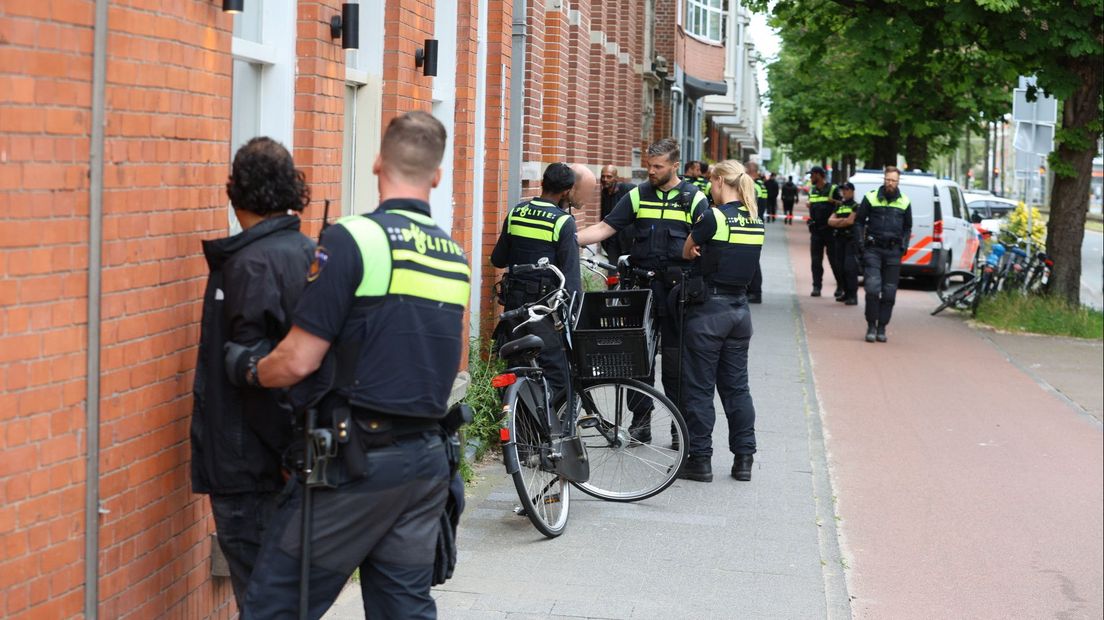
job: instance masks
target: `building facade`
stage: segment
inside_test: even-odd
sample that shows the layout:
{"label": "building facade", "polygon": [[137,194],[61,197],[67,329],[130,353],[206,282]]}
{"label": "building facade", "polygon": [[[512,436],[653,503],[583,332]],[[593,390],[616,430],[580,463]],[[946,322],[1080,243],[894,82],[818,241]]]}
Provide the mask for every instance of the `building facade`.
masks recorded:
{"label": "building facade", "polygon": [[[206,498],[190,493],[188,431],[202,295],[207,273],[200,242],[236,230],[224,189],[233,152],[252,136],[268,135],[288,145],[313,190],[304,232],[316,235],[327,200],[331,216],[369,211],[378,202],[372,168],[383,126],[396,115],[416,108],[434,113],[450,131],[442,184],[430,198],[434,218],[466,249],[473,267],[472,328],[478,334],[495,315],[490,290],[498,274],[487,261],[510,202],[537,192],[541,170],[553,161],[616,165],[624,178],[642,178],[642,149],[658,138],[675,134],[685,147],[684,159],[710,155],[717,142],[703,132],[710,94],[735,97],[741,68],[729,63],[733,21],[724,0],[436,0],[383,0],[359,5],[359,50],[345,50],[331,32],[331,19],[343,12],[338,0],[246,0],[240,14],[227,14],[217,0],[164,3],[147,0],[9,0],[0,6],[0,260],[0,617],[221,618],[236,614],[228,580],[212,576],[213,523]],[[428,38],[438,40],[437,76],[428,76],[415,60]],[[512,79],[514,57],[524,64],[520,89]]]}

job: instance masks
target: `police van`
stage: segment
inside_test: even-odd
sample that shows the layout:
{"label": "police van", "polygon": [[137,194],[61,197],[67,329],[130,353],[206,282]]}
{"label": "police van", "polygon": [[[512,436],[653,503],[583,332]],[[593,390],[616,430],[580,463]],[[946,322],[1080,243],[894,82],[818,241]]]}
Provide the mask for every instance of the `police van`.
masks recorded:
{"label": "police van", "polygon": [[[975,229],[971,223],[962,190],[956,182],[925,173],[901,172],[899,189],[911,202],[913,224],[908,249],[902,257],[902,275],[935,279],[954,269],[971,269],[979,243]],[[884,173],[879,170],[860,170],[849,179],[855,186],[855,200],[860,204],[866,192],[879,188],[884,182]]]}

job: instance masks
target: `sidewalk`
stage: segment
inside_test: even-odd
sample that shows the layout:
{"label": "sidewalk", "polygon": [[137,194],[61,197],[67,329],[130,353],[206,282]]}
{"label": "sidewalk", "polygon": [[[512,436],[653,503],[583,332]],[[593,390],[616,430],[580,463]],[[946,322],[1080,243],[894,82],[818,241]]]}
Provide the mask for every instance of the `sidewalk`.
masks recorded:
{"label": "sidewalk", "polygon": [[[852,607],[856,618],[1099,618],[1104,613],[1102,561],[1104,554],[1104,446],[1100,422],[1085,413],[1100,397],[1100,346],[1061,339],[1010,337],[972,328],[956,313],[928,314],[937,302],[933,293],[910,286],[899,292],[887,344],[864,343],[863,306],[846,307],[829,297],[811,298],[807,234],[796,226],[789,237],[796,278],[823,417],[838,511]],[[1077,375],[1063,374],[1061,364],[1089,366]],[[831,293],[834,283],[828,272],[824,289]]]}
{"label": "sidewalk", "polygon": [[[516,493],[500,462],[494,462],[478,471],[483,480],[469,491],[469,503],[459,530],[460,560],[455,577],[435,592],[441,619],[558,618],[846,618],[850,616],[832,510],[833,494],[828,483],[817,405],[792,284],[793,276],[783,238],[775,225],[769,230],[763,260],[766,289],[764,304],[752,307],[755,332],[751,349],[751,390],[756,402],[759,450],[752,483],[738,483],[728,476],[732,458],[727,452],[726,427],[719,401],[713,465],[716,479],[710,485],[680,480],[659,496],[634,504],[607,503],[574,491],[568,530],[558,539],[545,540],[525,518],[513,515]],[[350,585],[326,618],[337,620],[363,618],[358,587]]]}

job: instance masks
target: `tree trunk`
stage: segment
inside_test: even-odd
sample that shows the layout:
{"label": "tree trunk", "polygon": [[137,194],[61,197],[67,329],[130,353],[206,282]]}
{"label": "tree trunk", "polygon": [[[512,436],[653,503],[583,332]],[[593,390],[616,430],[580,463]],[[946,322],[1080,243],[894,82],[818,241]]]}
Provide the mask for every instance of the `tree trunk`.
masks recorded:
{"label": "tree trunk", "polygon": [[1079,88],[1063,102],[1061,134],[1065,134],[1056,151],[1057,161],[1052,167],[1056,172],[1051,195],[1047,239],[1047,251],[1055,263],[1048,285],[1048,292],[1075,306],[1080,305],[1081,250],[1089,201],[1092,163],[1100,133],[1090,128],[1100,126],[1100,94],[1104,81],[1104,68],[1091,60],[1076,63],[1070,68],[1081,78]]}
{"label": "tree trunk", "polygon": [[898,151],[899,129],[898,125],[891,125],[886,128],[887,132],[887,136],[877,136],[873,138],[873,158],[871,162],[868,162],[868,167],[875,169],[881,169],[888,165],[896,165],[896,160]]}
{"label": "tree trunk", "polygon": [[929,149],[927,139],[911,136],[906,136],[905,154],[907,170],[921,170],[928,171],[929,163]]}

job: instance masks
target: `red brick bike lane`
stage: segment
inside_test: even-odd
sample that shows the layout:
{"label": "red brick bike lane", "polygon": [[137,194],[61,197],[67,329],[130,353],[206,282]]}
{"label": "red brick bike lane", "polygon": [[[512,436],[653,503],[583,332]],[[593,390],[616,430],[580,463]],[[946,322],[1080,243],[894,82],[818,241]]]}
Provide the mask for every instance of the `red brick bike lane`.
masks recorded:
{"label": "red brick bike lane", "polygon": [[784,229],[794,269],[824,428],[853,614],[858,618],[1100,618],[1104,612],[1104,437],[1100,423],[1077,411],[1031,379],[951,311],[932,318],[934,294],[911,285],[899,292],[887,343],[866,343],[861,289],[859,306],[847,307],[831,298],[834,282],[825,263],[825,297],[812,298],[808,235],[804,225],[785,226],[769,223],[769,230]]}

